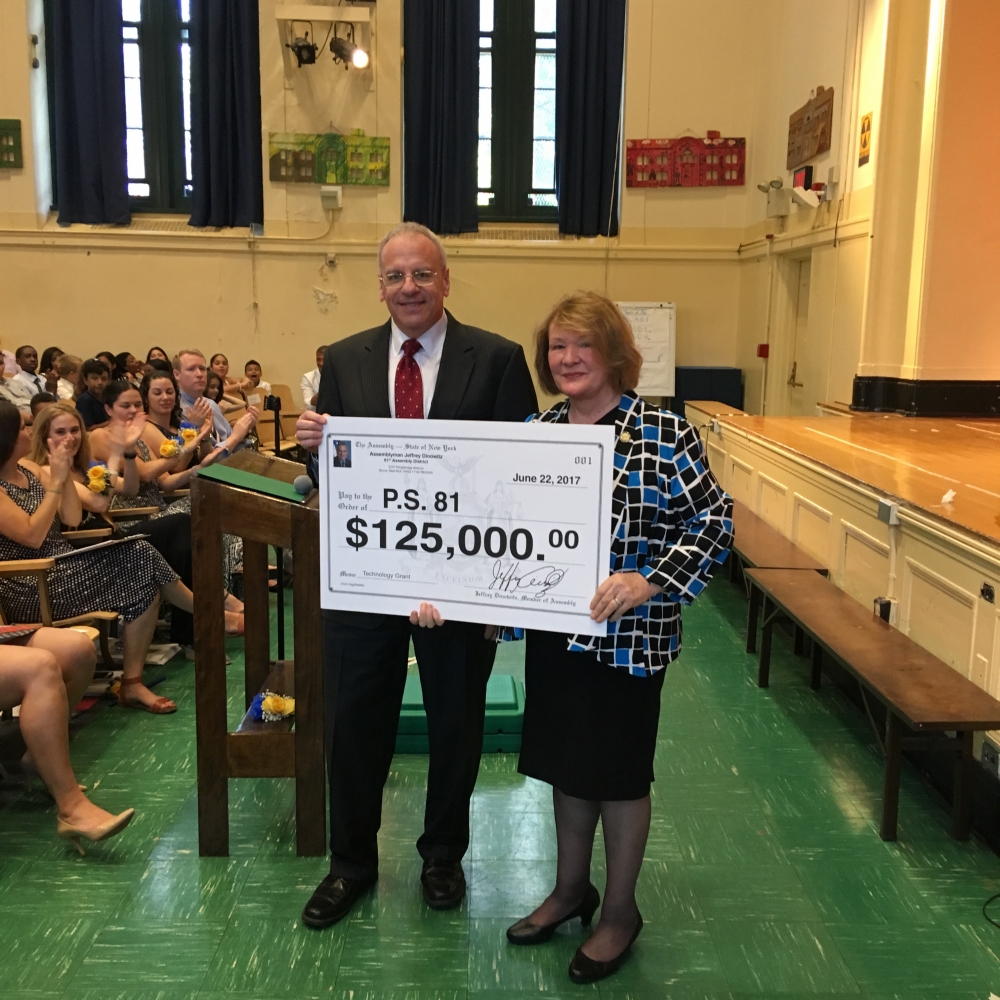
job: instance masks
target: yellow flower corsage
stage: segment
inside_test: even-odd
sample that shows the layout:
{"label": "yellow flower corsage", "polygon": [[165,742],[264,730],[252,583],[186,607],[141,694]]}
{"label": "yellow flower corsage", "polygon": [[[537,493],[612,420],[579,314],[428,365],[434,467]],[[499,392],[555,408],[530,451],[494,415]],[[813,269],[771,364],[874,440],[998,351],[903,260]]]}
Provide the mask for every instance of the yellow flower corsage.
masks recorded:
{"label": "yellow flower corsage", "polygon": [[99,494],[105,493],[110,488],[110,474],[108,468],[104,465],[100,463],[92,463],[88,470],[88,481],[87,485],[90,491]]}
{"label": "yellow flower corsage", "polygon": [[169,438],[160,443],[159,455],[164,458],[173,458],[177,456],[181,449],[181,445],[177,438]]}
{"label": "yellow flower corsage", "polygon": [[250,712],[251,717],[260,720],[271,722],[275,722],[294,714],[295,708],[295,702],[294,698],[283,696],[270,691],[265,691],[256,695],[251,703]]}
{"label": "yellow flower corsage", "polygon": [[181,423],[180,428],[180,437],[184,444],[189,444],[194,441],[198,434],[198,429],[192,424],[186,421]]}

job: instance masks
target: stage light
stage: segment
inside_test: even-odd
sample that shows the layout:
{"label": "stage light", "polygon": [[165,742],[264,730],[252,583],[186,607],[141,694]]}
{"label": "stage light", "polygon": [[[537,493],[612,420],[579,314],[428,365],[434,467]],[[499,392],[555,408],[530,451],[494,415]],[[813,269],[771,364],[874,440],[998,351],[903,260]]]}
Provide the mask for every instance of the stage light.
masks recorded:
{"label": "stage light", "polygon": [[330,41],[329,45],[334,61],[344,63],[345,70],[352,66],[359,69],[365,69],[369,64],[370,58],[367,52],[355,44],[354,27],[353,23],[348,23],[348,31],[346,36],[342,37],[337,34],[338,23],[333,26],[333,36]]}
{"label": "stage light", "polygon": [[[305,32],[303,36],[296,36],[290,43],[286,43],[286,47],[292,51],[297,60],[298,67],[315,64],[318,50],[318,46],[310,40],[311,22],[302,22],[310,24],[310,31]],[[291,25],[294,29],[294,21]]]}

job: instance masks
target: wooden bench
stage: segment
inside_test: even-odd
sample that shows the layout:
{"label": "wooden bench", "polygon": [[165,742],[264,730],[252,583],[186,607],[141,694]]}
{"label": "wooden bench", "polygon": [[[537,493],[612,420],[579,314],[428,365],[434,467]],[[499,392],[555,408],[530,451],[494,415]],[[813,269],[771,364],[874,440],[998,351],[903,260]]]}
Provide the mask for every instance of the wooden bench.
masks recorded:
{"label": "wooden bench", "polygon": [[[739,501],[734,501],[733,516],[734,528],[733,557],[730,562],[730,579],[736,584],[739,571],[747,567],[757,568],[811,571],[827,576],[828,569],[810,556]],[[756,634],[761,595],[749,576],[744,573],[749,605],[748,612],[746,649],[749,654],[756,652]],[[796,652],[801,652],[802,633],[796,632]]]}
{"label": "wooden bench", "polygon": [[[970,786],[974,731],[1000,728],[1000,702],[869,610],[820,574],[776,569],[752,569],[747,572],[763,595],[764,607],[758,678],[759,687],[768,687],[773,625],[781,618],[789,619],[812,639],[811,685],[815,690],[820,684],[824,653],[841,665],[859,684],[866,713],[886,756],[880,837],[884,840],[896,840],[902,744],[917,738],[946,738],[941,734],[956,733],[948,738],[956,757],[953,802],[953,836],[968,840],[970,829]],[[887,713],[884,737],[876,724],[867,698],[870,693],[885,706]],[[913,732],[904,736],[904,726]]]}

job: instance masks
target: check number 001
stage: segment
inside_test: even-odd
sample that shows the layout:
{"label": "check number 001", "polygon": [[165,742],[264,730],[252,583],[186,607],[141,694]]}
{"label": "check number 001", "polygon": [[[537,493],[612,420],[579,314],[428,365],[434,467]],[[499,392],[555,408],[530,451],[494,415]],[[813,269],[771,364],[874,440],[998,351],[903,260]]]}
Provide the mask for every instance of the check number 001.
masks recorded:
{"label": "check number 001", "polygon": [[[346,521],[346,544],[359,551],[377,539],[379,549],[390,548],[390,530],[398,536],[391,547],[397,550],[415,551],[419,548],[428,553],[445,552],[447,559],[454,558],[456,548],[464,555],[472,557],[482,554],[498,559],[508,554],[519,560],[529,560],[535,552],[535,538],[528,528],[516,528],[510,531],[495,525],[482,529],[473,523],[459,526],[453,543],[446,546],[441,522],[422,521],[419,526],[414,520],[403,519],[390,526],[388,518],[372,522],[356,516]],[[396,490],[385,489],[383,507],[411,510],[426,510],[426,505],[421,504],[418,490],[406,490],[401,498]],[[580,541],[577,531],[554,528],[548,532],[546,541],[551,549],[576,549]],[[440,512],[458,513],[458,494],[438,492],[434,498],[433,508]],[[535,555],[538,561],[546,559],[543,552]]]}

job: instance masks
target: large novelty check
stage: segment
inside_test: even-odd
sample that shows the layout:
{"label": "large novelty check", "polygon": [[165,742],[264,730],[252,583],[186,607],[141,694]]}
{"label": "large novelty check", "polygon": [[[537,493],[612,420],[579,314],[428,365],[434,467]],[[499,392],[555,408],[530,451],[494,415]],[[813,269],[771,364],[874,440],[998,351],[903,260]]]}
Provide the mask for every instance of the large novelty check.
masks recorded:
{"label": "large novelty check", "polygon": [[328,417],[320,452],[322,608],[406,615],[428,600],[448,619],[597,635],[606,635],[606,625],[591,621],[589,603],[609,571],[614,427]]}

